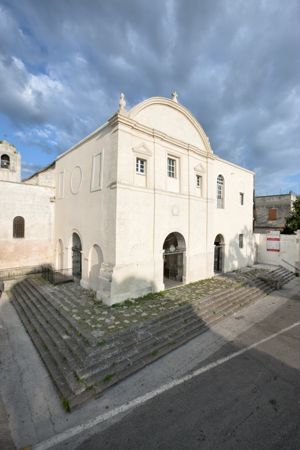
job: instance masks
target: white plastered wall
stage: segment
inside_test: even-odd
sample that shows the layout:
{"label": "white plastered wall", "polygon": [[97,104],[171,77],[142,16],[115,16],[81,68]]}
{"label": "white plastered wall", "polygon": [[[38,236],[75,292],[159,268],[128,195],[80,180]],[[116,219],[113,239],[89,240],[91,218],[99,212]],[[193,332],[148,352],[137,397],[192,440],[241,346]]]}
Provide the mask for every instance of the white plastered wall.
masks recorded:
{"label": "white plastered wall", "polygon": [[[214,162],[214,173],[212,191],[214,203],[213,238],[210,243],[211,251],[213,251],[213,243],[216,236],[220,234],[224,237],[225,245],[225,253],[224,270],[225,272],[249,265],[253,265],[255,253],[255,247],[253,237],[253,173],[229,162],[217,158]],[[224,178],[224,208],[217,208],[216,198],[217,188],[217,176],[221,174]],[[239,248],[239,234],[243,234],[244,243],[243,248]],[[244,205],[240,205],[240,193],[244,193]]]}
{"label": "white plastered wall", "polygon": [[281,265],[285,267],[291,271],[296,271],[296,268],[300,269],[300,231],[298,231],[296,235],[288,235],[280,234],[279,252],[269,251],[267,249],[267,240],[268,234],[264,234],[258,233],[254,234],[255,241],[256,247],[256,262],[260,263],[276,265]]}
{"label": "white plastered wall", "polygon": [[[184,282],[191,282],[212,275],[212,265],[207,257],[207,243],[212,227],[213,202],[207,198],[212,195],[209,181],[212,177],[213,165],[212,153],[205,157],[205,146],[198,133],[187,119],[178,110],[169,124],[167,120],[170,108],[164,105],[161,114],[160,130],[171,132],[170,123],[173,130],[181,130],[181,138],[189,141],[193,127],[193,135],[199,146],[198,150],[189,148],[166,138],[162,139],[125,126],[120,127],[118,145],[118,176],[116,242],[116,267],[114,271],[112,292],[114,302],[164,289],[163,272],[163,244],[169,233],[178,232],[184,237],[186,248],[184,259]],[[176,157],[178,165],[177,189],[170,185],[170,179],[167,175],[167,156]],[[143,184],[138,180],[135,171],[135,162],[137,157],[145,159],[147,170]],[[153,125],[158,112],[156,106],[151,105],[146,112],[142,111],[143,124]],[[202,176],[202,189],[197,188],[196,181],[197,174]],[[140,121],[140,113],[133,119]]]}
{"label": "white plastered wall", "polygon": [[[95,289],[99,298],[110,298],[111,278],[113,268],[115,264],[115,232],[116,216],[115,212],[116,182],[117,133],[111,134],[111,128],[108,126],[66,153],[56,161],[56,184],[57,188],[56,205],[55,238],[57,249],[59,240],[63,243],[63,256],[55,259],[62,261],[64,270],[72,268],[72,233],[77,233],[81,239],[82,251],[82,276],[81,283],[83,287]],[[99,262],[100,272],[96,273],[96,267],[95,255],[92,249],[96,246],[96,253],[100,255]]]}

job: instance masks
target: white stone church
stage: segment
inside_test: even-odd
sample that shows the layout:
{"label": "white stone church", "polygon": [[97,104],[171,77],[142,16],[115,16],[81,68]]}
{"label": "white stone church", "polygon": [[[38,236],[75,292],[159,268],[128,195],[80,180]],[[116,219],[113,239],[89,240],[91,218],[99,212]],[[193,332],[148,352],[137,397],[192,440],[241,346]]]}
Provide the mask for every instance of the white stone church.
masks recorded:
{"label": "white stone church", "polygon": [[93,289],[105,303],[110,304],[161,290],[183,283],[188,283],[213,276],[217,272],[224,272],[253,264],[254,252],[252,235],[253,221],[253,172],[221,159],[213,153],[208,137],[195,117],[177,101],[175,92],[171,99],[154,97],[144,101],[127,111],[123,93],[120,99],[119,110],[106,123],[61,155],[50,165],[21,182],[20,175],[21,165],[20,156],[15,147],[5,141],[0,141],[0,271],[29,270],[49,263],[58,271],[73,274],[83,287]]}

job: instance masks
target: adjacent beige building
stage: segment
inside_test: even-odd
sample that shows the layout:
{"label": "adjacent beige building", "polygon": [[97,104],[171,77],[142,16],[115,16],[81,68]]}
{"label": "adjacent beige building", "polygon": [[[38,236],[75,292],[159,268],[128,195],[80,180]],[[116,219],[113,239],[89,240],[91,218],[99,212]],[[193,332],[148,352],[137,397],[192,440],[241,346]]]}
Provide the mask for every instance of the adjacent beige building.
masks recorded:
{"label": "adjacent beige building", "polygon": [[54,180],[52,177],[52,184],[40,182],[33,185],[21,181],[21,163],[20,156],[15,147],[5,141],[0,141],[0,148],[0,267],[2,271],[9,269],[16,272],[21,268],[29,268],[38,266],[53,262],[55,193]]}
{"label": "adjacent beige building", "polygon": [[[168,288],[180,283],[187,283],[213,276],[215,272],[228,271],[254,263],[253,230],[253,172],[221,159],[213,153],[209,140],[200,124],[186,108],[179,104],[175,92],[171,99],[156,97],[145,100],[127,112],[124,96],[120,98],[119,110],[102,126],[56,159],[55,163],[27,180],[24,189],[49,190],[48,219],[53,221],[47,233],[52,246],[52,262],[56,270],[71,271],[84,287],[96,290],[98,298],[109,304]],[[55,189],[55,204],[51,199],[51,189]],[[55,188],[52,185],[53,175],[55,180]]]}
{"label": "adjacent beige building", "polygon": [[293,207],[293,204],[297,197],[294,193],[290,192],[291,193],[285,194],[258,196],[255,197],[255,210],[254,233],[267,233],[270,231],[283,231],[286,223],[286,219],[291,212]]}

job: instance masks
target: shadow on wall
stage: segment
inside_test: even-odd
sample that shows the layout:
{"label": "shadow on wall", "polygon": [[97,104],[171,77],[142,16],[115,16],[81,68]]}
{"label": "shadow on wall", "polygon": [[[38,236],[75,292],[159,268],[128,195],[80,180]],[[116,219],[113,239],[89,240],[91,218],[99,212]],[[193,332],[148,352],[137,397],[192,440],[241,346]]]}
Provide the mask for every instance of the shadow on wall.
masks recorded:
{"label": "shadow on wall", "polygon": [[226,260],[225,267],[226,271],[235,270],[239,268],[253,265],[256,259],[256,249],[255,240],[252,232],[245,226],[240,232],[236,234],[235,238],[231,239],[228,244],[226,243],[224,244],[228,247],[226,253]]}

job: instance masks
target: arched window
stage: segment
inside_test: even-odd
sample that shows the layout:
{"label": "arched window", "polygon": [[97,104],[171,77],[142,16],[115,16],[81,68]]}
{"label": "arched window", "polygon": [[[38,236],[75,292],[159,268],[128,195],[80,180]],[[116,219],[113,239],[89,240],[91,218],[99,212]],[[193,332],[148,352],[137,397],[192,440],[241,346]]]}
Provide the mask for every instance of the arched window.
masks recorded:
{"label": "arched window", "polygon": [[8,155],[7,154],[3,154],[1,157],[1,168],[8,169],[9,169],[10,165],[10,159]]}
{"label": "arched window", "polygon": [[25,222],[23,217],[19,216],[18,216],[14,218],[13,223],[13,237],[16,238],[24,238],[25,232]]}
{"label": "arched window", "polygon": [[217,178],[217,208],[224,208],[224,177],[221,175],[220,174]]}

